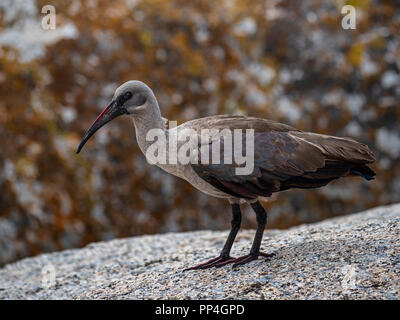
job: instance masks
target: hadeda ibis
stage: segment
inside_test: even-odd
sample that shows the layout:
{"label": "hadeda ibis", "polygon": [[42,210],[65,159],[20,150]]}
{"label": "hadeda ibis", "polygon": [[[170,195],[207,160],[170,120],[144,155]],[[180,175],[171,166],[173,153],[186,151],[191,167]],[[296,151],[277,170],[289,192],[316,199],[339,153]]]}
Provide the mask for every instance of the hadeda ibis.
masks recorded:
{"label": "hadeda ibis", "polygon": [[[270,196],[274,193],[293,188],[314,188],[321,187],[338,178],[350,176],[360,176],[367,180],[373,179],[376,173],[366,165],[375,162],[373,154],[367,146],[352,139],[301,131],[288,125],[265,119],[240,115],[218,115],[192,120],[172,128],[167,128],[165,121],[161,114],[157,100],[152,90],[141,81],[128,81],[117,88],[111,102],[100,114],[85,134],[77,150],[78,154],[90,137],[104,125],[118,116],[126,115],[132,118],[136,132],[136,138],[141,151],[145,154],[154,143],[147,138],[150,131],[158,130],[168,138],[160,141],[166,145],[165,149],[168,157],[171,136],[188,129],[191,134],[200,137],[190,149],[198,161],[166,163],[155,163],[169,173],[184,179],[201,191],[211,196],[228,199],[232,210],[231,230],[219,257],[185,270],[219,267],[231,263],[235,266],[243,264],[256,259],[260,256],[272,256],[259,250],[268,215],[259,200]],[[208,136],[207,140],[201,137],[203,129],[253,130],[253,170],[247,174],[238,175],[236,169],[241,166],[234,161],[222,161],[214,163],[210,161],[202,161],[200,155],[204,154],[202,147],[206,145],[211,146],[218,143],[221,150],[229,146],[221,136]],[[255,212],[258,225],[249,255],[237,258],[230,257],[231,248],[241,224],[241,203],[249,203]],[[177,149],[188,141],[177,140]]]}

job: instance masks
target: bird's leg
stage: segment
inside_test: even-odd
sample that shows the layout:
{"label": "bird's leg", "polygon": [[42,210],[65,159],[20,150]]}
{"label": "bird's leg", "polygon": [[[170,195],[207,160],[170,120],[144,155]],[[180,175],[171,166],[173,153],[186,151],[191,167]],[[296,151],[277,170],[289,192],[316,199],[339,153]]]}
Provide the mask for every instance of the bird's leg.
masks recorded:
{"label": "bird's leg", "polygon": [[238,258],[234,262],[233,267],[244,264],[256,259],[260,256],[269,257],[273,256],[273,254],[268,254],[260,252],[260,248],[263,234],[264,230],[267,220],[267,214],[265,210],[259,201],[251,204],[252,207],[256,214],[257,224],[258,224],[256,232],[251,249],[249,254]]}
{"label": "bird's leg", "polygon": [[199,269],[204,269],[209,268],[215,266],[222,266],[228,263],[234,262],[237,259],[230,257],[230,253],[233,243],[238,232],[240,228],[241,220],[241,212],[239,204],[231,204],[232,210],[232,214],[231,229],[228,237],[221,252],[219,257],[210,260],[202,264],[189,268],[188,268],[183,271]]}

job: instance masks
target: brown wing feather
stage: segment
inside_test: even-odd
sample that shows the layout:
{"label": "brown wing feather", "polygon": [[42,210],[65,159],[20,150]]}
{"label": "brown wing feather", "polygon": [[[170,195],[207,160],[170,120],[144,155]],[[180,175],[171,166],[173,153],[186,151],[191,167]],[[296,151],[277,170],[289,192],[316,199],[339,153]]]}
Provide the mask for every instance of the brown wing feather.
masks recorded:
{"label": "brown wing feather", "polygon": [[373,163],[375,159],[371,151],[367,145],[358,142],[350,138],[343,138],[319,134],[307,132],[291,132],[291,136],[292,135],[315,145],[319,148],[327,158],[337,160],[354,163],[366,164],[367,163]]}
{"label": "brown wing feather", "polygon": [[294,131],[292,132],[300,131],[294,127],[271,120],[253,117],[249,117],[241,115],[216,115],[218,116],[213,116],[201,118],[189,121],[182,124],[182,127],[186,127],[200,132],[201,129],[240,129],[244,130],[249,129],[254,129],[255,132],[265,132],[274,131],[283,132]]}
{"label": "brown wing feather", "polygon": [[[254,146],[255,150],[254,159],[254,169],[251,174],[244,176],[236,175],[237,164],[201,164],[199,147],[199,164],[192,164],[193,168],[198,175],[210,184],[224,192],[236,197],[249,198],[255,198],[259,196],[269,196],[274,192],[285,190],[291,188],[312,188],[322,186],[337,178],[353,174],[352,169],[361,167],[362,172],[365,168],[375,173],[363,164],[373,163],[374,157],[368,147],[349,138],[340,138],[299,131],[289,126],[268,120],[250,117],[223,115],[225,116],[210,117],[194,120],[186,124],[199,132],[203,129],[255,129],[255,135]],[[220,142],[222,153],[224,146],[223,138]]]}

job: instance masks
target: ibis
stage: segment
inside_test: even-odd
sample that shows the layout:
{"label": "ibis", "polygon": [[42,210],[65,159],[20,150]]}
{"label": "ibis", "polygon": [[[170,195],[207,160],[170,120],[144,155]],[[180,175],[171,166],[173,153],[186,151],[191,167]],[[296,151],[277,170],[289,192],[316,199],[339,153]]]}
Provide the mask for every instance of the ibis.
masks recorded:
{"label": "ibis", "polygon": [[[187,181],[199,190],[211,196],[228,200],[232,210],[231,230],[219,256],[185,270],[203,269],[231,264],[235,266],[242,265],[261,257],[270,257],[274,254],[260,251],[263,234],[267,221],[267,213],[260,202],[274,193],[294,188],[308,189],[321,187],[338,178],[356,176],[369,180],[374,179],[375,173],[368,165],[374,162],[375,158],[368,146],[352,139],[302,131],[291,126],[270,120],[242,115],[216,115],[192,120],[171,128],[167,126],[166,119],[162,117],[156,97],[151,89],[144,82],[133,80],[125,83],[118,87],[110,103],[99,115],[85,134],[77,150],[77,154],[93,134],[108,122],[124,114],[133,120],[139,147],[145,155],[154,147],[154,139],[149,139],[149,133],[154,132],[163,133],[167,139],[158,139],[159,145],[166,144],[167,159],[171,151],[169,138],[186,130],[195,138],[189,149],[193,154],[190,159],[198,161],[159,162],[155,164],[167,172]],[[253,147],[252,171],[245,174],[238,174],[236,169],[243,166],[235,161],[227,161],[223,156],[223,161],[202,161],[204,153],[204,146],[211,147],[207,150],[227,150],[232,144],[221,135],[209,135],[207,139],[203,139],[203,132],[207,129],[235,131],[252,132],[251,140],[241,144],[242,148],[247,143]],[[251,206],[256,215],[257,227],[249,254],[236,258],[231,256],[231,249],[241,224],[241,205],[246,203]],[[189,142],[177,138],[176,143],[178,148]]]}

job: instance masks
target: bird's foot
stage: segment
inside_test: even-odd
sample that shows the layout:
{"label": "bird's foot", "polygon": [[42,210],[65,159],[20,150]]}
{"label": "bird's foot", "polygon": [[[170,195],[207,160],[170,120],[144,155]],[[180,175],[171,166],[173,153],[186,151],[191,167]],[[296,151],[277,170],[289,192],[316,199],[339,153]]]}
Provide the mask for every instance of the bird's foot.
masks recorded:
{"label": "bird's foot", "polygon": [[249,254],[238,258],[233,261],[234,262],[232,266],[232,268],[234,268],[240,265],[241,265],[245,264],[254,260],[257,260],[259,256],[263,256],[264,257],[269,258],[275,255],[274,253],[267,254],[267,253],[260,252],[257,254],[253,254],[251,253]]}
{"label": "bird's foot", "polygon": [[257,260],[259,256],[263,256],[264,257],[269,258],[275,255],[274,253],[267,254],[262,252],[257,253],[259,254],[250,254],[237,258],[233,258],[229,256],[227,257],[218,257],[210,260],[206,262],[195,266],[190,268],[185,269],[182,271],[206,269],[213,267],[221,267],[231,263],[233,263],[233,267],[234,267],[245,264],[251,261],[256,260]]}
{"label": "bird's foot", "polygon": [[206,262],[183,270],[183,271],[194,270],[205,269],[213,267],[219,267],[224,265],[230,263],[234,262],[236,259],[229,256],[227,257],[218,257],[210,260]]}

